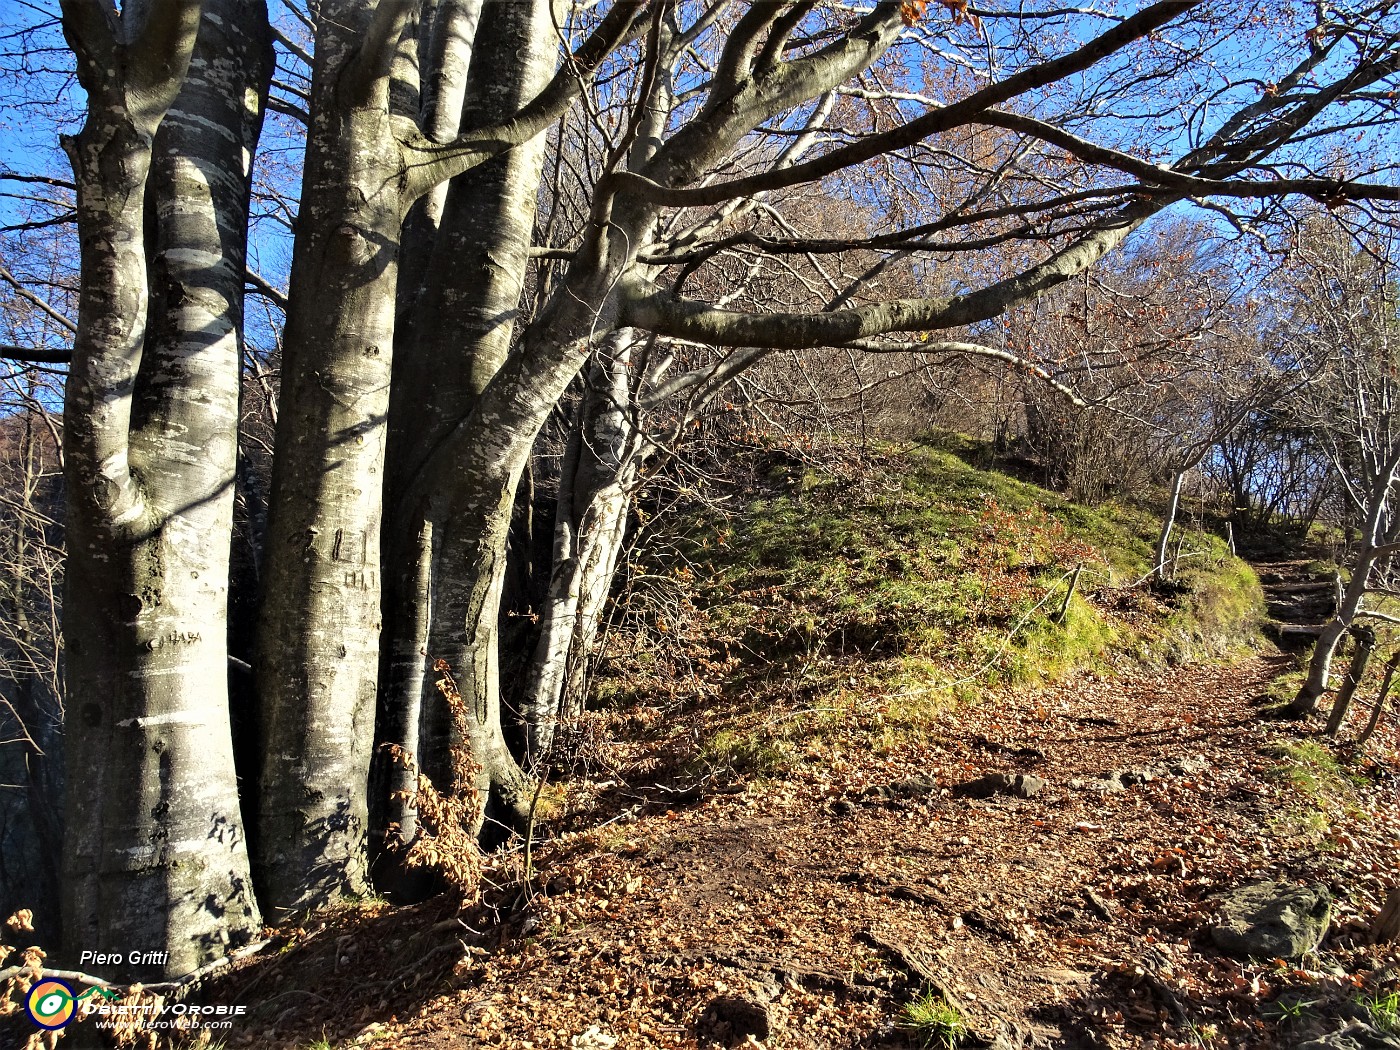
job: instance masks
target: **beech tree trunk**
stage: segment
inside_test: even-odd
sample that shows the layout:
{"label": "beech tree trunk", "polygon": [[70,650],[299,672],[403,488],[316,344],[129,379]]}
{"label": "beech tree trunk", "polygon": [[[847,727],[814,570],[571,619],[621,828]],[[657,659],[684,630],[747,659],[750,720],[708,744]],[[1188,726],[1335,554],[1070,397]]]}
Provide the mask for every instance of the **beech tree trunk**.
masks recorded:
{"label": "beech tree trunk", "polygon": [[582,712],[588,659],[595,642],[624,540],[632,490],[641,466],[652,446],[639,435],[630,414],[635,402],[629,384],[629,352],[635,337],[626,329],[608,341],[589,370],[587,385],[562,463],[554,528],[553,567],[546,601],[541,611],[540,634],[531,660],[522,708],[527,755],[533,758],[548,752],[558,720]]}
{"label": "beech tree trunk", "polygon": [[1400,652],[1397,652],[1388,660],[1380,687],[1366,726],[1356,740],[1358,750],[1363,749],[1376,729],[1382,716],[1396,670],[1400,663]]}
{"label": "beech tree trunk", "polygon": [[1374,649],[1376,638],[1375,632],[1366,626],[1353,626],[1350,631],[1357,645],[1346,675],[1335,700],[1325,730],[1327,735],[1336,737],[1345,720],[1355,693],[1361,682]]}
{"label": "beech tree trunk", "polygon": [[[446,660],[472,710],[470,747],[482,768],[477,786],[485,802],[483,819],[513,826],[528,809],[528,781],[505,742],[500,711],[498,631],[508,532],[518,472],[471,521],[444,512],[454,486],[470,483],[451,466],[431,478],[419,477],[433,451],[469,413],[509,352],[527,269],[546,144],[542,136],[455,178],[449,185],[433,235],[414,246],[430,257],[397,358],[391,407],[390,474],[386,503],[399,510],[385,553],[386,661],[380,708],[380,741],[401,747],[443,791],[451,787],[449,748],[456,742],[450,716],[428,667],[437,659]],[[506,119],[534,98],[550,80],[558,51],[550,0],[494,5],[476,31],[460,109],[463,130],[486,126]],[[407,842],[416,828],[407,769],[385,773],[391,792],[385,817]],[[453,85],[448,70],[430,75],[445,99]]]}
{"label": "beech tree trunk", "polygon": [[259,758],[253,859],[258,891],[272,920],[317,906],[338,895],[365,891],[366,779],[372,745],[379,644],[379,527],[394,320],[394,296],[402,206],[402,158],[391,125],[388,94],[390,57],[360,50],[373,22],[374,6],[358,0],[323,3],[318,24],[304,180],[294,248],[267,537],[257,665]]}
{"label": "beech tree trunk", "polygon": [[114,39],[91,12],[66,9],[65,24],[90,101],[88,123],[67,145],[77,181],[82,273],[79,324],[65,404],[68,565],[64,626],[67,651],[65,938],[68,953],[97,947],[167,953],[161,965],[121,966],[119,978],[173,977],[195,969],[259,930],[234,771],[227,691],[226,614],[238,409],[245,237],[251,155],[256,146],[272,53],[264,7],[210,0],[201,24],[197,5],[177,1],[143,6],[144,24],[124,13]]}
{"label": "beech tree trunk", "polygon": [[[472,402],[458,402],[459,414],[444,439],[434,443],[400,503],[431,519],[441,554],[436,555],[427,654],[451,662],[461,691],[476,711],[472,744],[483,767],[481,786],[489,789],[486,818],[519,825],[526,815],[526,783],[500,732],[498,621],[508,531],[516,487],[534,442],[549,413],[603,335],[617,329],[625,276],[652,235],[661,207],[644,199],[618,193],[606,221],[592,224],[565,278],[521,337],[519,346],[495,371],[477,366],[477,374],[490,379]],[[666,75],[659,74],[638,131],[633,157],[646,177],[664,185],[682,185],[699,178],[707,167],[764,119],[829,89],[876,58],[896,39],[903,25],[888,10],[869,16],[847,45],[798,62],[766,68],[760,76],[745,67],[755,61],[757,41],[782,10],[764,7],[749,11],[733,45],[733,68],[723,70],[725,105],[715,105],[665,145],[660,145],[671,98]],[[426,771],[439,770],[450,736],[425,707],[419,744]],[[668,57],[662,55],[658,70],[667,70]],[[438,537],[448,527],[454,535]]]}
{"label": "beech tree trunk", "polygon": [[[579,48],[567,74],[556,77],[536,107],[438,145],[418,126],[417,92],[409,89],[410,5],[369,0],[327,0],[320,7],[311,94],[311,114],[293,262],[264,576],[264,598],[258,657],[260,758],[253,844],[258,887],[274,917],[313,907],[365,885],[368,775],[373,742],[381,609],[380,533],[398,259],[402,223],[413,203],[442,182],[536,137],[564,111],[600,62],[631,30],[639,3],[618,1]],[[517,6],[502,2],[492,14],[492,21]]]}

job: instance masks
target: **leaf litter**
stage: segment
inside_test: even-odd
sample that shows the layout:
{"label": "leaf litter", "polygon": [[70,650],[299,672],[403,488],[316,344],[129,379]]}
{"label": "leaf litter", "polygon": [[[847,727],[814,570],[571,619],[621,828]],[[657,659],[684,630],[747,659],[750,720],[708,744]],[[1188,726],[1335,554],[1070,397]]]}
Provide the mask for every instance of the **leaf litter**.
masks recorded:
{"label": "leaf litter", "polygon": [[[1394,947],[1367,944],[1366,929],[1396,879],[1400,829],[1394,736],[1352,765],[1345,800],[1320,800],[1280,770],[1279,742],[1310,743],[1314,728],[1263,719],[1258,705],[1281,657],[1150,671],[1084,673],[1036,691],[1011,689],[937,716],[928,729],[873,748],[867,735],[830,730],[778,775],[682,777],[659,753],[690,731],[679,714],[662,734],[636,711],[615,716],[637,732],[614,748],[610,766],[571,792],[524,880],[518,851],[497,856],[486,902],[463,912],[447,896],[408,908],[376,901],[325,913],[204,989],[209,1001],[248,1003],[251,1022],[230,1034],[227,1046],[299,1047],[323,1038],[330,1046],[573,1048],[895,1048],[920,1044],[900,1022],[903,1006],[932,988],[960,1011],[975,1045],[1127,1048],[1286,1046],[1368,998],[1376,1003],[1397,989],[1400,959]],[[1326,884],[1337,902],[1332,930],[1316,954],[1296,961],[1235,961],[1216,950],[1206,934],[1219,892],[1258,879]],[[954,787],[990,773],[1031,774],[1047,782],[1033,797],[956,798]],[[744,1002],[761,1016],[766,1037],[734,1030],[716,1004]]]}

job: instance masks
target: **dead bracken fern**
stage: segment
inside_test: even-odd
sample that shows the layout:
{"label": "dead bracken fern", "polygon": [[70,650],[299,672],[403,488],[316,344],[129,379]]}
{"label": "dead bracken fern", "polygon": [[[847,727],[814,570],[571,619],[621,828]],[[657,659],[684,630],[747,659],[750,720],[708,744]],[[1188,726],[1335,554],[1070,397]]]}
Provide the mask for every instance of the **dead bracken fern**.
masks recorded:
{"label": "dead bracken fern", "polygon": [[[184,1015],[163,1019],[159,1030],[149,1023],[161,1015],[166,997],[150,992],[137,983],[123,990],[109,985],[91,985],[70,1003],[73,1023],[81,1023],[101,1008],[108,1025],[105,1035],[119,1050],[159,1050],[163,1047],[207,1045],[208,1036],[197,1031],[197,1018]],[[0,943],[0,1018],[22,1013],[31,990],[47,979],[57,977],[74,982],[94,980],[74,973],[48,970],[44,965],[46,954],[38,945],[21,950]],[[23,1050],[54,1050],[69,1028],[32,1032]],[[5,924],[14,933],[32,932],[32,911],[22,908],[9,917]],[[22,960],[17,964],[9,962],[17,951]]]}
{"label": "dead bracken fern", "polygon": [[[479,897],[483,857],[475,835],[482,814],[482,800],[475,783],[481,768],[470,753],[469,736],[470,709],[459,691],[447,662],[440,659],[433,664],[439,677],[436,684],[448,707],[452,721],[455,741],[451,748],[451,784],[446,792],[441,792],[421,773],[417,775],[417,790],[411,801],[417,813],[418,832],[411,842],[403,842],[397,827],[390,829],[391,837],[403,851],[403,861],[406,867],[434,872],[471,902]],[[393,759],[412,769],[414,760],[400,748],[392,748]]]}
{"label": "dead bracken fern", "polygon": [[[31,946],[22,950],[0,942],[0,972],[5,977],[0,987],[0,1017],[7,1017],[22,1012],[27,995],[37,982],[42,979],[46,954],[39,946]],[[25,1050],[43,1050],[54,1047],[62,1036],[61,1029],[48,1032],[35,1032],[27,1041]],[[32,911],[21,908],[6,920],[6,925],[14,934],[32,932]],[[20,962],[12,963],[10,959],[16,952],[20,952]]]}

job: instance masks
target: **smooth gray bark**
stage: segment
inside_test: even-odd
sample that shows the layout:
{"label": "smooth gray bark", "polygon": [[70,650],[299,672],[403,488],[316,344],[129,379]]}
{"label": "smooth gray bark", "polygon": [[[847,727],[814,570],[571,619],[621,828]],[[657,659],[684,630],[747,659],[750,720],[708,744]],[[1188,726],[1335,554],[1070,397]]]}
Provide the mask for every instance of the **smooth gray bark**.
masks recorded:
{"label": "smooth gray bark", "polygon": [[231,0],[207,0],[202,23],[198,4],[151,4],[141,29],[122,23],[106,36],[88,4],[65,5],[65,23],[89,97],[89,121],[68,147],[78,185],[82,280],[79,326],[65,404],[69,559],[65,605],[68,698],[65,759],[69,770],[65,854],[65,942],[68,953],[101,946],[168,953],[162,964],[121,967],[122,978],[180,975],[256,934],[261,922],[252,891],[233,761],[227,693],[226,612],[238,406],[244,246],[251,156],[257,141],[271,56],[265,9]]}
{"label": "smooth gray bark", "polygon": [[388,58],[360,49],[377,29],[380,46],[393,47],[398,38],[375,24],[373,5],[356,0],[325,3],[319,21],[302,197],[294,249],[264,570],[264,592],[258,645],[259,751],[253,867],[264,906],[272,920],[366,888],[363,847],[366,830],[365,782],[370,754],[379,638],[379,515],[393,330],[398,237],[404,213],[402,157],[391,123]]}
{"label": "smooth gray bark", "polygon": [[442,182],[537,136],[569,105],[600,61],[631,32],[638,2],[618,2],[532,105],[502,122],[464,132],[448,144],[437,144],[420,129],[415,115],[393,111],[391,85],[412,11],[408,5],[357,0],[329,0],[321,6],[301,204],[294,253],[268,534],[258,664],[261,769],[258,776],[253,870],[273,918],[312,907],[365,885],[368,771],[373,742],[380,636],[380,534],[385,438],[394,337],[395,293],[401,225],[412,204]]}
{"label": "smooth gray bark", "polygon": [[1365,626],[1354,627],[1351,631],[1356,647],[1346,675],[1336,698],[1325,729],[1327,736],[1337,736],[1346,718],[1353,698],[1363,678],[1376,643],[1375,631]]}
{"label": "smooth gray bark", "polygon": [[1168,579],[1167,565],[1169,540],[1175,523],[1186,473],[1185,469],[1177,471],[1174,475],[1167,508],[1163,516],[1163,521],[1156,547],[1154,573],[1158,579]]}
{"label": "smooth gray bark", "polygon": [[[437,443],[409,489],[409,501],[428,497],[434,477],[454,471],[458,479],[450,491],[433,493],[439,513],[459,535],[450,571],[437,573],[429,652],[452,660],[463,696],[477,697],[480,727],[478,758],[488,768],[504,765],[509,777],[493,784],[503,811],[523,816],[523,786],[492,723],[499,719],[497,626],[505,547],[515,489],[533,443],[548,414],[602,336],[618,326],[618,287],[652,234],[660,209],[656,204],[601,188],[594,212],[599,216],[573,266],[511,355]],[[863,20],[850,34],[817,54],[787,64],[770,54],[757,67],[736,60],[734,82],[721,92],[724,99],[662,144],[648,146],[642,153],[647,178],[666,183],[696,180],[760,122],[825,92],[877,59],[903,29],[896,8],[887,5]],[[441,753],[443,733],[429,734],[427,721],[421,743],[425,754]],[[655,130],[658,143],[668,108],[649,97],[649,109],[663,121]],[[748,14],[749,23],[776,18],[776,8]],[[743,51],[746,37],[740,33],[730,47]]]}
{"label": "smooth gray bark", "polygon": [[638,471],[652,447],[634,425],[628,356],[636,337],[626,329],[607,342],[587,372],[588,380],[563,460],[556,506],[552,570],[546,600],[540,611],[540,634],[531,658],[522,706],[527,758],[536,759],[549,751],[558,721],[583,711],[586,667],[600,626],[625,536],[627,519]]}
{"label": "smooth gray bark", "polygon": [[[412,338],[404,341],[395,375],[390,445],[393,468],[388,501],[401,512],[386,557],[386,608],[393,608],[387,648],[391,658],[381,706],[385,739],[405,747],[415,738],[423,771],[444,790],[450,785],[450,749],[456,741],[451,716],[426,669],[433,660],[446,659],[472,712],[469,730],[487,817],[510,825],[523,817],[528,782],[505,743],[501,714],[497,634],[506,554],[483,558],[482,540],[471,523],[443,513],[451,489],[470,482],[452,469],[429,479],[416,498],[402,498],[434,450],[474,404],[509,353],[527,270],[546,143],[542,136],[453,180],[448,188],[422,289],[417,297]],[[558,52],[550,0],[534,0],[493,9],[478,29],[462,107],[464,129],[495,123],[532,101],[549,82]],[[488,531],[495,536],[503,519],[508,530],[514,495],[514,485],[495,507]],[[413,819],[407,799],[390,807],[390,818],[409,828]],[[429,552],[402,540],[430,536]]]}
{"label": "smooth gray bark", "polygon": [[[415,798],[419,768],[419,710],[424,690],[429,688],[427,646],[434,547],[432,523],[423,520],[415,532],[389,531],[384,548],[381,604],[385,626],[381,643],[379,688],[369,798],[373,854],[414,841],[418,832]],[[411,430],[415,405],[405,397],[411,356],[405,356],[416,344],[419,318],[433,328],[432,318],[423,317],[418,307],[428,281],[441,282],[447,276],[433,265],[434,249],[450,185],[443,183],[412,205],[403,225],[393,384],[391,388],[384,491],[386,514],[392,520],[406,468],[404,430]],[[438,0],[425,6],[420,26],[421,122],[425,135],[437,142],[451,141],[461,129],[468,74],[484,0]],[[381,865],[375,880],[387,885],[391,873]]]}

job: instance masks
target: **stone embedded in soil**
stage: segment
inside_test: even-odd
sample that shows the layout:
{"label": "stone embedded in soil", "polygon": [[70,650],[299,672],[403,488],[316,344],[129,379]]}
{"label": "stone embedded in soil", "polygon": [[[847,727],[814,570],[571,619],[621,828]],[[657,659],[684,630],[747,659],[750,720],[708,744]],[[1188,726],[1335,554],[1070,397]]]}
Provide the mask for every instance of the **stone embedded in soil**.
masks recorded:
{"label": "stone embedded in soil", "polygon": [[1124,784],[1112,774],[1093,780],[1088,780],[1076,778],[1070,780],[1066,783],[1072,790],[1100,792],[1107,794],[1120,793],[1126,790]]}
{"label": "stone embedded in soil", "polygon": [[1197,755],[1183,757],[1172,762],[1169,767],[1170,772],[1177,775],[1191,775],[1204,772],[1210,768],[1210,763],[1204,756]]}
{"label": "stone embedded in soil", "polygon": [[1039,793],[1046,787],[1047,783],[1044,779],[1026,774],[1007,774],[993,773],[956,786],[953,790],[954,794],[964,797],[979,799],[985,799],[997,794],[1007,794],[1022,798],[1029,798]]}
{"label": "stone embedded in soil", "polygon": [[1117,770],[1109,777],[1116,780],[1125,787],[1130,787],[1152,782],[1161,775],[1160,771],[1151,767],[1141,767]]}
{"label": "stone embedded in soil", "polygon": [[938,789],[937,783],[931,779],[915,777],[893,782],[881,793],[886,797],[893,798],[915,798],[922,797],[935,793]]}
{"label": "stone embedded in soil", "polygon": [[1315,949],[1326,933],[1331,917],[1331,901],[1327,889],[1320,887],[1300,887],[1280,882],[1263,882],[1244,885],[1222,896],[1217,922],[1210,931],[1213,940],[1222,951],[1239,958],[1295,959]]}
{"label": "stone embedded in soil", "polygon": [[740,1042],[750,1035],[760,1040],[767,1040],[771,1033],[771,1020],[766,1006],[753,1000],[736,996],[720,996],[710,1002],[703,1014],[700,1023],[701,1030],[719,1031],[715,1034],[727,1035],[732,1042]]}
{"label": "stone embedded in soil", "polygon": [[1353,1023],[1342,1029],[1304,1042],[1293,1044],[1291,1050],[1400,1050],[1400,1037],[1380,1031],[1366,1024],[1360,1023]]}
{"label": "stone embedded in soil", "polygon": [[1109,794],[1122,792],[1128,788],[1145,784],[1173,775],[1193,775],[1206,771],[1209,767],[1207,760],[1200,756],[1186,756],[1167,765],[1158,765],[1118,769],[1092,780],[1077,778],[1067,781],[1067,786],[1072,790],[1097,792]]}
{"label": "stone embedded in soil", "polygon": [[612,1050],[619,1042],[618,1037],[614,1036],[602,1031],[598,1026],[594,1025],[572,1038],[570,1044],[572,1050]]}

